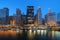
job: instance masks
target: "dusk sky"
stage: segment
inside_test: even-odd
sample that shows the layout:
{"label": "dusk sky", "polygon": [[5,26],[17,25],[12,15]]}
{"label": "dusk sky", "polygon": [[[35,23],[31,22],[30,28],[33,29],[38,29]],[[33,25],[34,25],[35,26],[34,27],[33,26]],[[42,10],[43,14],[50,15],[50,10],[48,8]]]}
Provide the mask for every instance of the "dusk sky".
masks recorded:
{"label": "dusk sky", "polygon": [[44,16],[48,11],[48,8],[52,8],[50,9],[54,12],[56,12],[56,14],[60,12],[60,0],[0,0],[0,9],[1,9],[5,7],[9,8],[9,15],[13,15],[13,13],[16,13],[16,8],[19,8],[22,12],[23,14],[23,11],[25,15],[26,14],[27,6],[34,6],[34,14],[36,14],[36,9],[37,11],[38,7],[41,7],[42,11],[43,18]]}

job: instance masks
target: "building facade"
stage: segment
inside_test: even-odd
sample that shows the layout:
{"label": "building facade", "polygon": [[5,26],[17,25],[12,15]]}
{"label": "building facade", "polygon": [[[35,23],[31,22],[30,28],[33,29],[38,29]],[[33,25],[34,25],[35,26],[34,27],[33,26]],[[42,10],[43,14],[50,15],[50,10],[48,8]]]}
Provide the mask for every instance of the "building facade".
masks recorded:
{"label": "building facade", "polygon": [[7,8],[2,8],[4,9],[0,9],[0,24],[5,25],[9,24],[9,9]]}
{"label": "building facade", "polygon": [[18,7],[16,10],[16,24],[17,26],[21,26],[21,11]]}
{"label": "building facade", "polygon": [[35,21],[35,26],[39,26],[42,25],[42,17],[41,8],[38,8],[36,15],[35,14],[35,18],[34,21],[35,19],[34,23]]}
{"label": "building facade", "polygon": [[46,14],[47,25],[48,24],[51,26],[56,26],[56,16],[55,12],[51,12],[50,8],[48,11],[48,14]]}
{"label": "building facade", "polygon": [[6,24],[9,24],[9,9],[7,8],[5,8],[3,9],[6,16]]}
{"label": "building facade", "polygon": [[27,24],[27,20],[26,17],[27,19],[26,15],[22,15],[22,21],[21,19],[22,22],[21,23],[24,28]]}
{"label": "building facade", "polygon": [[37,17],[38,25],[39,27],[42,23],[42,17],[41,8],[38,8],[37,13]]}
{"label": "building facade", "polygon": [[58,13],[57,16],[57,26],[60,26],[60,13]]}

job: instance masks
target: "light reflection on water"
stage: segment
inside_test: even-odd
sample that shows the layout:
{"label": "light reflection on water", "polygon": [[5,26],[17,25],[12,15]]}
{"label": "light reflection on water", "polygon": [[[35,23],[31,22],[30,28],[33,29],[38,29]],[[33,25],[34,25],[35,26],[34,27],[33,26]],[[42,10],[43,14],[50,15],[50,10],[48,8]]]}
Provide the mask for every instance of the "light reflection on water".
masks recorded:
{"label": "light reflection on water", "polygon": [[3,36],[7,36],[11,35],[12,36],[16,36],[16,31],[12,31],[8,30],[9,31],[0,31],[0,35]]}
{"label": "light reflection on water", "polygon": [[37,30],[37,34],[39,35],[40,34],[40,30]]}
{"label": "light reflection on water", "polygon": [[60,32],[57,32],[56,30],[55,34],[55,38],[58,40],[59,39],[60,40]]}
{"label": "light reflection on water", "polygon": [[52,38],[54,38],[54,31],[52,31]]}
{"label": "light reflection on water", "polygon": [[15,40],[15,39],[18,40],[16,39],[21,40],[60,40],[60,32],[59,31],[55,31],[43,30],[33,30],[35,31],[29,30],[27,30],[23,31],[25,30],[15,31],[7,30],[9,31],[0,31],[0,37],[4,38],[5,36],[7,40],[7,37],[8,39],[10,35],[12,38],[9,38]]}

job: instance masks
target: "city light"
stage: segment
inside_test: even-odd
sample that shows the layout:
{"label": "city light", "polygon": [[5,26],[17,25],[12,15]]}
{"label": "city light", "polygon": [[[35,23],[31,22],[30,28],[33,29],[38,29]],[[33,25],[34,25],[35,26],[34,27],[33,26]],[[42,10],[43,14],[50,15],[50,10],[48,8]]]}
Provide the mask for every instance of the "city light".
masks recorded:
{"label": "city light", "polygon": [[60,40],[60,0],[0,0],[0,40]]}

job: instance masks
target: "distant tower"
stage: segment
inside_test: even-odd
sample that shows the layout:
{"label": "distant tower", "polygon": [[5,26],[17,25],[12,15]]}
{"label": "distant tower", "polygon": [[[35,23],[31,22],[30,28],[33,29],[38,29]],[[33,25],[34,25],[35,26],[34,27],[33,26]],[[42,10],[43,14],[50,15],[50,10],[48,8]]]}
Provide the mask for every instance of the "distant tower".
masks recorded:
{"label": "distant tower", "polygon": [[21,14],[21,10],[18,8],[16,8],[16,15],[20,15]]}

